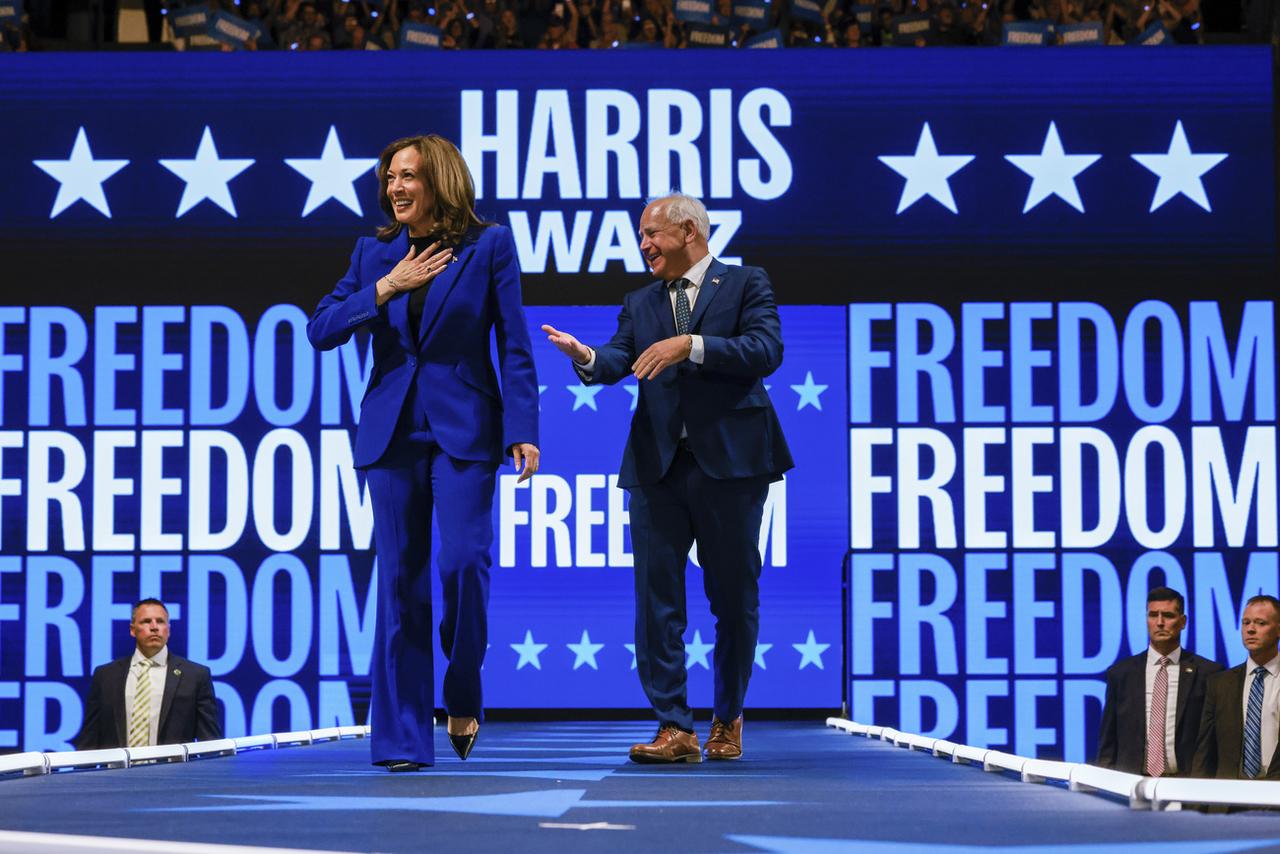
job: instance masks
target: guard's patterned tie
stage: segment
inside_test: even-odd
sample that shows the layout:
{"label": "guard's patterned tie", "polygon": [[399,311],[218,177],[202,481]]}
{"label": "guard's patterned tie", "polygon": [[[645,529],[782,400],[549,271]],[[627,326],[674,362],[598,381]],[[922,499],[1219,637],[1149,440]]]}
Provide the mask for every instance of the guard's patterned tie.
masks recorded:
{"label": "guard's patterned tie", "polygon": [[1168,665],[1171,663],[1169,657],[1163,656],[1158,660],[1158,669],[1154,679],[1150,707],[1147,740],[1146,770],[1147,776],[1158,777],[1163,775],[1166,769],[1166,722],[1168,691]]}
{"label": "guard's patterned tie", "polygon": [[678,335],[684,335],[689,333],[691,310],[686,290],[691,284],[690,280],[683,278],[672,281],[671,285],[675,290],[675,315],[676,331]]}
{"label": "guard's patterned tie", "polygon": [[128,743],[128,747],[141,747],[150,745],[150,725],[152,684],[151,669],[158,665],[150,659],[143,659],[139,664],[135,693],[131,716]]}
{"label": "guard's patterned tie", "polygon": [[1253,671],[1254,679],[1250,689],[1245,723],[1243,759],[1243,768],[1246,778],[1256,778],[1261,770],[1261,726],[1265,686],[1264,681],[1268,673],[1265,667],[1259,666]]}

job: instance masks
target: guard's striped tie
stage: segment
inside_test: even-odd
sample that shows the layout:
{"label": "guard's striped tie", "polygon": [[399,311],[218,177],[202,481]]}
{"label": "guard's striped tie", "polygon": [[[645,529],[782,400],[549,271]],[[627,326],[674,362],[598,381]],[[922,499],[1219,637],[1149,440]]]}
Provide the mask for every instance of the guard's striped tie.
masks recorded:
{"label": "guard's striped tie", "polygon": [[1265,667],[1259,666],[1253,671],[1254,679],[1250,689],[1245,724],[1243,759],[1243,768],[1246,778],[1256,778],[1261,770],[1261,727],[1264,693],[1265,689],[1264,681],[1268,673]]}
{"label": "guard's striped tie", "polygon": [[684,335],[689,333],[691,310],[686,289],[692,283],[687,279],[681,278],[673,281],[671,285],[675,290],[675,317],[676,331],[678,335]]}
{"label": "guard's striped tie", "polygon": [[1161,777],[1166,769],[1166,723],[1168,692],[1168,667],[1170,660],[1166,655],[1159,659],[1151,697],[1147,741],[1146,774],[1153,777]]}
{"label": "guard's striped tie", "polygon": [[130,722],[128,746],[133,747],[149,746],[150,740],[151,693],[152,689],[151,669],[156,663],[149,659],[143,659],[139,664],[135,693]]}

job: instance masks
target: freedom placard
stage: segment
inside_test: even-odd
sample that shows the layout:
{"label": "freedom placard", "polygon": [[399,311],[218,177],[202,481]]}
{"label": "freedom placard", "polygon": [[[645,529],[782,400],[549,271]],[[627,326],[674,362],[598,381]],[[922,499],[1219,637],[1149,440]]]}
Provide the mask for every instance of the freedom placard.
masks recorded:
{"label": "freedom placard", "polygon": [[399,47],[403,50],[424,49],[440,49],[441,32],[439,28],[429,25],[410,22],[405,22],[400,29]]}
{"label": "freedom placard", "polygon": [[207,34],[209,29],[210,15],[206,5],[195,5],[187,7],[180,7],[170,14],[170,24],[175,34],[184,37]]}
{"label": "freedom placard", "polygon": [[1044,46],[1054,43],[1055,39],[1054,24],[1049,21],[1020,21],[1004,23],[1003,28],[1002,44],[1016,46]]}
{"label": "freedom placard", "polygon": [[759,31],[767,24],[769,13],[769,0],[736,0],[733,5],[733,22],[735,26],[747,26],[754,30]]}
{"label": "freedom placard", "polygon": [[217,41],[237,49],[243,49],[244,43],[248,41],[256,42],[261,33],[261,26],[224,11],[217,11],[209,18],[206,35]]}
{"label": "freedom placard", "polygon": [[923,38],[928,39],[932,25],[929,15],[917,14],[895,16],[892,21],[892,42],[894,46],[913,46],[917,38]]}
{"label": "freedom placard", "polygon": [[824,23],[823,5],[815,0],[790,0],[790,7],[792,16],[797,19],[817,23]]}
{"label": "freedom placard", "polygon": [[687,23],[710,24],[714,9],[711,0],[676,0],[674,7],[675,16],[680,20]]}
{"label": "freedom placard", "polygon": [[1135,38],[1128,44],[1142,46],[1158,46],[1171,44],[1172,40],[1162,21],[1157,20],[1149,25]]}
{"label": "freedom placard", "polygon": [[22,0],[0,0],[0,23],[8,23],[17,24],[20,20],[22,16]]}
{"label": "freedom placard", "polygon": [[727,27],[705,24],[690,24],[687,28],[687,46],[691,48],[698,47],[729,47],[731,40],[731,30]]}
{"label": "freedom placard", "polygon": [[1080,45],[1098,45],[1105,44],[1103,23],[1099,22],[1086,22],[1076,24],[1060,25],[1056,28],[1060,43],[1065,46]]}

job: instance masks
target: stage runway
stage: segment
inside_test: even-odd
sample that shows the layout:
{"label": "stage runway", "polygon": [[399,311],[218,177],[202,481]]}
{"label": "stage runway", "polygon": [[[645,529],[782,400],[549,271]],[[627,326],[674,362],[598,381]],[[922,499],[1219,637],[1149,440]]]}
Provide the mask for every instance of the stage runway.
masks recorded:
{"label": "stage runway", "polygon": [[1207,815],[1191,812],[1140,812],[1108,797],[1070,792],[1060,785],[1026,785],[1010,775],[993,774],[830,729],[821,723],[747,721],[744,760],[672,767],[640,766],[626,761],[627,746],[654,731],[648,722],[487,723],[471,760],[456,761],[439,729],[437,767],[420,773],[393,775],[368,765],[368,742],[362,739],[254,752],[187,763],[0,780],[0,826],[2,830],[330,850],[403,852],[607,850],[611,852],[973,851],[994,848],[1020,854],[1065,854],[1073,851],[1176,854],[1280,848],[1280,813]]}

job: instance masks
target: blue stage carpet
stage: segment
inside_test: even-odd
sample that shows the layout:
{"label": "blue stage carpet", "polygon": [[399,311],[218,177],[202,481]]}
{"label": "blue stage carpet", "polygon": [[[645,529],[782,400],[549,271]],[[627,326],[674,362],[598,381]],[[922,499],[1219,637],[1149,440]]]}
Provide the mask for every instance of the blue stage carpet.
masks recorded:
{"label": "blue stage carpet", "polygon": [[817,723],[746,722],[746,758],[739,762],[663,767],[627,763],[626,747],[653,734],[648,723],[486,724],[471,760],[455,760],[440,729],[437,767],[419,773],[393,775],[368,765],[368,742],[357,740],[248,753],[200,762],[0,780],[0,829],[9,830],[354,851],[521,851],[606,850],[610,852],[881,851],[975,851],[996,848],[1018,854],[1112,851],[1128,854],[1193,854],[1280,846],[1280,814],[1204,815],[1190,812],[1138,813],[1113,800],[1052,785],[1032,785],[836,731]]}

